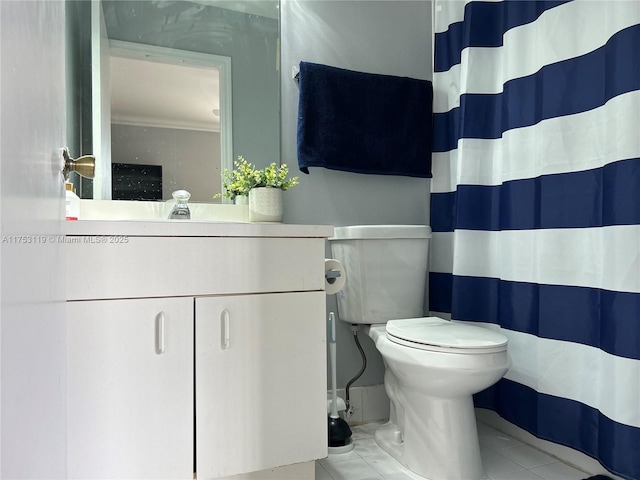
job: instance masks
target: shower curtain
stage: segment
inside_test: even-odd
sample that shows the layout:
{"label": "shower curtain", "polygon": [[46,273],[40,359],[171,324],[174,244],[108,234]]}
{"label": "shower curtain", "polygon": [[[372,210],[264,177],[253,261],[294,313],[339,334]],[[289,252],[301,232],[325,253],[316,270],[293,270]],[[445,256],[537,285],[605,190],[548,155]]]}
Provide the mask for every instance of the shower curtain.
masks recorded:
{"label": "shower curtain", "polygon": [[475,396],[476,405],[496,410],[502,417],[541,438],[581,450],[621,477],[640,480],[640,2],[633,0],[601,1],[434,1],[434,140],[431,218],[433,233],[430,267],[430,310],[458,320],[482,323],[507,335],[513,366],[499,384]]}

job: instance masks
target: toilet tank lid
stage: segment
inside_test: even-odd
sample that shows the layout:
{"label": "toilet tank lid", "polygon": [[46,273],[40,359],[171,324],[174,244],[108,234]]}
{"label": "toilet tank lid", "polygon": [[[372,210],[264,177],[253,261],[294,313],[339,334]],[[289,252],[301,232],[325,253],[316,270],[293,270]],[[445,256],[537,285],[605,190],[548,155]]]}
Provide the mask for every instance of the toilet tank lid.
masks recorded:
{"label": "toilet tank lid", "polygon": [[335,227],[333,236],[328,240],[368,239],[404,239],[431,238],[431,227],[424,225],[362,225],[358,226],[349,226]]}

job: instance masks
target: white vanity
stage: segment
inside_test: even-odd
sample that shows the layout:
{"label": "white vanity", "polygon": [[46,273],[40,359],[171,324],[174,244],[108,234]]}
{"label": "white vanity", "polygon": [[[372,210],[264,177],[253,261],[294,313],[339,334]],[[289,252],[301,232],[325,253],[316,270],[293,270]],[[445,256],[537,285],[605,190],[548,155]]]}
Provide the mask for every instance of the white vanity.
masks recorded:
{"label": "white vanity", "polygon": [[325,239],[333,234],[333,227],[274,224],[220,223],[179,221],[67,221],[68,461],[69,478],[188,479],[196,472],[198,479],[229,478],[314,479],[313,461],[327,455],[325,305],[324,278]]}

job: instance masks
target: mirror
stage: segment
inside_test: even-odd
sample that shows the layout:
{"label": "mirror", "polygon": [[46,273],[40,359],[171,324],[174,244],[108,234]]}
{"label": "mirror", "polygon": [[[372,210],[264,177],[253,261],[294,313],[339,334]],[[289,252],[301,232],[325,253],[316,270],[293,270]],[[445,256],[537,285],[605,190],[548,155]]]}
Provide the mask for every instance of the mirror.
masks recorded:
{"label": "mirror", "polygon": [[[279,46],[278,1],[226,1],[222,0],[154,1],[95,0],[91,2],[68,2],[69,25],[67,51],[71,59],[73,80],[68,87],[72,99],[68,110],[70,145],[76,146],[75,154],[92,152],[97,156],[96,181],[73,179],[82,198],[130,198],[169,200],[173,190],[184,189],[191,191],[193,201],[210,202],[221,189],[220,169],[230,168],[239,154],[261,167],[280,160],[279,107]],[[143,94],[156,95],[144,106]],[[188,77],[176,77],[182,69],[190,73]],[[196,109],[182,108],[192,103]]]}
{"label": "mirror", "polygon": [[102,140],[109,141],[111,161],[103,169],[102,181],[93,183],[95,199],[97,190],[110,191],[112,199],[133,200],[168,200],[174,190],[187,188],[195,201],[209,201],[220,189],[212,180],[220,177],[220,168],[229,168],[232,162],[231,58],[227,57],[111,40],[109,44],[110,126],[102,124]]}

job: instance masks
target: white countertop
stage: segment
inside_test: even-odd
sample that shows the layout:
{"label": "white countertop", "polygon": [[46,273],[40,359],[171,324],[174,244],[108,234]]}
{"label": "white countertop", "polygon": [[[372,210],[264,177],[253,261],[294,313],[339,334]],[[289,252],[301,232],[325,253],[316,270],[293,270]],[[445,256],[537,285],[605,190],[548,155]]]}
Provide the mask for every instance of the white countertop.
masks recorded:
{"label": "white countertop", "polygon": [[311,238],[324,237],[332,237],[335,227],[328,225],[307,225],[272,223],[243,223],[184,220],[80,220],[78,221],[66,221],[66,235],[71,236],[135,236],[206,237],[307,237]]}

